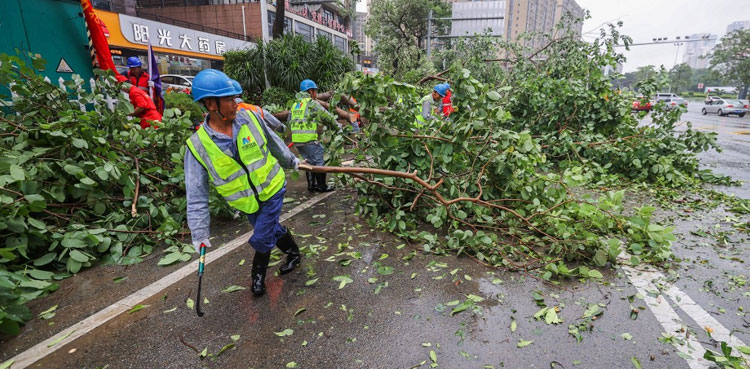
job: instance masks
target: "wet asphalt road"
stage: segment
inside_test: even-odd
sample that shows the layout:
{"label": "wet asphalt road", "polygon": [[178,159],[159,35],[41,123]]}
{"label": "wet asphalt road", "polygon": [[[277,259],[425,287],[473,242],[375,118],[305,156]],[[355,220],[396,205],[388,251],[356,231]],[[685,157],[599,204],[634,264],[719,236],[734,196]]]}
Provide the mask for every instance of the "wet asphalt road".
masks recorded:
{"label": "wet asphalt road", "polygon": [[[672,345],[658,341],[664,334],[680,337],[691,331],[705,347],[716,350],[702,328],[673,301],[669,301],[687,331],[666,333],[620,269],[607,270],[602,281],[571,281],[561,285],[543,283],[530,276],[487,268],[466,257],[435,256],[419,252],[419,245],[410,245],[388,233],[372,229],[355,213],[355,194],[344,190],[287,221],[307,255],[301,268],[286,276],[270,275],[267,295],[256,299],[247,289],[229,293],[220,292],[229,285],[249,287],[252,253],[249,246],[235,250],[207,267],[203,288],[205,317],[199,318],[185,304],[187,296],[195,299],[196,277],[185,278],[143,303],[149,307],[118,317],[34,363],[37,368],[430,368],[433,356],[440,368],[634,368],[633,357],[645,368],[688,368],[687,363]],[[747,220],[716,209],[691,212],[660,211],[659,219],[674,222],[678,236],[673,252],[683,261],[665,276],[747,344],[750,340],[750,275],[746,266],[750,261],[747,234],[734,231],[734,224]],[[62,282],[58,292],[30,303],[34,315],[57,303],[58,313],[50,322],[34,318],[18,337],[0,341],[0,363],[184,265],[157,267],[157,253],[136,266],[98,266]],[[717,172],[750,182],[747,166],[750,150],[750,137],[740,132],[750,129],[750,118],[701,116],[696,105],[682,118],[693,122],[695,128],[716,131],[725,152],[702,154],[702,163]],[[240,221],[214,225],[215,246],[249,230],[248,224]],[[549,307],[557,306],[562,323],[551,325],[532,317],[540,308],[534,298],[535,291]],[[309,197],[300,180],[291,183],[288,196],[297,200],[284,206],[287,211]],[[581,318],[590,304],[599,304],[603,313],[592,321]],[[471,295],[482,298],[464,311],[451,316],[451,312]],[[748,198],[750,194],[747,182],[741,186],[721,189]],[[581,342],[568,332],[571,323],[591,330],[581,332]],[[352,280],[341,288],[336,276],[346,276]],[[627,196],[632,203],[639,205],[643,198]],[[121,276],[129,277],[118,284],[112,280]],[[521,340],[534,342],[518,348]],[[205,347],[207,354],[203,359],[199,354]]]}

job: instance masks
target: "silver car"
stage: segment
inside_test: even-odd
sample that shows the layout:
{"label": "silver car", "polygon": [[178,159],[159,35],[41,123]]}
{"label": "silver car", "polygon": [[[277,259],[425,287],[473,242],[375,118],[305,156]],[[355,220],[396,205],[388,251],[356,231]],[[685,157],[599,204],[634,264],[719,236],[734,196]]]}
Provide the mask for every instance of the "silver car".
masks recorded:
{"label": "silver car", "polygon": [[658,98],[655,104],[664,104],[666,109],[672,109],[681,107],[687,109],[689,103],[685,99],[678,97],[671,97],[669,98]]}
{"label": "silver car", "polygon": [[733,99],[718,99],[720,100],[710,101],[706,104],[704,106],[701,111],[703,115],[710,113],[714,113],[720,116],[733,115],[737,115],[740,117],[744,117],[748,110],[748,105],[742,103],[741,101]]}

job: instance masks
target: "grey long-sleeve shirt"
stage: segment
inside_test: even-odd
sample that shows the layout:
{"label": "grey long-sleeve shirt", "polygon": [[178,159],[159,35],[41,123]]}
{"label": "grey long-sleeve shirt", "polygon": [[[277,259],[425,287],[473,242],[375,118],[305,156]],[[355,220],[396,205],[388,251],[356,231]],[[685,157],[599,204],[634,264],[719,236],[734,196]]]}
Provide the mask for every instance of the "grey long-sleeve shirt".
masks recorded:
{"label": "grey long-sleeve shirt", "polygon": [[[194,246],[207,241],[210,235],[210,217],[208,204],[209,200],[209,175],[188,148],[184,158],[185,183],[187,196],[187,220],[191,233]],[[238,132],[243,124],[252,124],[248,114],[254,114],[261,124],[268,148],[272,156],[276,158],[283,169],[294,169],[298,160],[285,144],[282,139],[275,134],[267,122],[254,112],[248,112],[243,110],[238,113],[232,125],[232,138],[214,130],[205,121],[203,127],[209,136],[223,152],[238,161],[240,160],[236,140]],[[271,115],[264,112],[266,119]]]}

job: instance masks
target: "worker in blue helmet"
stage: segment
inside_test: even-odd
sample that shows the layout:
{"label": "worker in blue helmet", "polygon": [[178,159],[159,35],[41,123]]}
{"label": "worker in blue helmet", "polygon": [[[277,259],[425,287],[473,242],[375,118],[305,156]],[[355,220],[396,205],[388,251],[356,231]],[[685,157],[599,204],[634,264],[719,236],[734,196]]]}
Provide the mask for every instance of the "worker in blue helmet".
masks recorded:
{"label": "worker in blue helmet", "polygon": [[142,68],[142,63],[138,56],[132,56],[127,59],[128,70],[125,75],[125,76],[133,86],[135,86],[147,92],[148,92],[148,84],[150,80],[149,74],[145,72]]}
{"label": "worker in blue helmet", "polygon": [[438,84],[433,89],[431,93],[425,96],[419,101],[418,111],[415,115],[416,119],[413,125],[417,128],[421,128],[429,121],[437,118],[438,115],[442,109],[442,100],[446,95],[449,88],[446,84]]}
{"label": "worker in blue helmet", "polygon": [[[296,101],[292,104],[288,118],[288,123],[291,129],[292,141],[294,145],[309,165],[324,166],[324,148],[319,139],[325,125],[316,120],[322,119],[331,124],[335,123],[335,117],[318,102],[318,86],[314,81],[307,79],[301,82]],[[334,190],[334,186],[327,184],[325,173],[312,173],[305,171],[309,192],[328,192]]]}
{"label": "worker in blue helmet", "polygon": [[279,270],[281,274],[289,273],[301,263],[301,253],[289,229],[280,224],[279,219],[286,190],[286,180],[283,168],[297,170],[300,162],[258,113],[237,108],[236,98],[243,92],[224,73],[211,69],[200,71],[193,81],[192,92],[194,100],[204,105],[208,114],[203,124],[188,140],[184,163],[185,182],[187,201],[187,218],[194,248],[210,247],[209,182],[232,208],[246,215],[255,229],[249,243],[255,251],[252,268],[252,293],[257,296],[264,295],[266,274],[271,252],[275,246],[287,255]]}

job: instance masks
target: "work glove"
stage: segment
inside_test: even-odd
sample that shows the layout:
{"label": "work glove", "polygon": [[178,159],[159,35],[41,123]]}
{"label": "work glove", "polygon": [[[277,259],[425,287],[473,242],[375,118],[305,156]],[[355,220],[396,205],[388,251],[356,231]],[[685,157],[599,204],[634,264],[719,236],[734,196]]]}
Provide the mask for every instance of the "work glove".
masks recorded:
{"label": "work glove", "polygon": [[192,243],[195,249],[196,253],[199,253],[200,251],[200,245],[205,243],[206,247],[211,247],[211,244],[209,240],[207,239],[203,240],[193,240]]}
{"label": "work glove", "polygon": [[297,171],[300,163],[299,159],[295,157],[293,163],[293,168],[296,172]]}

